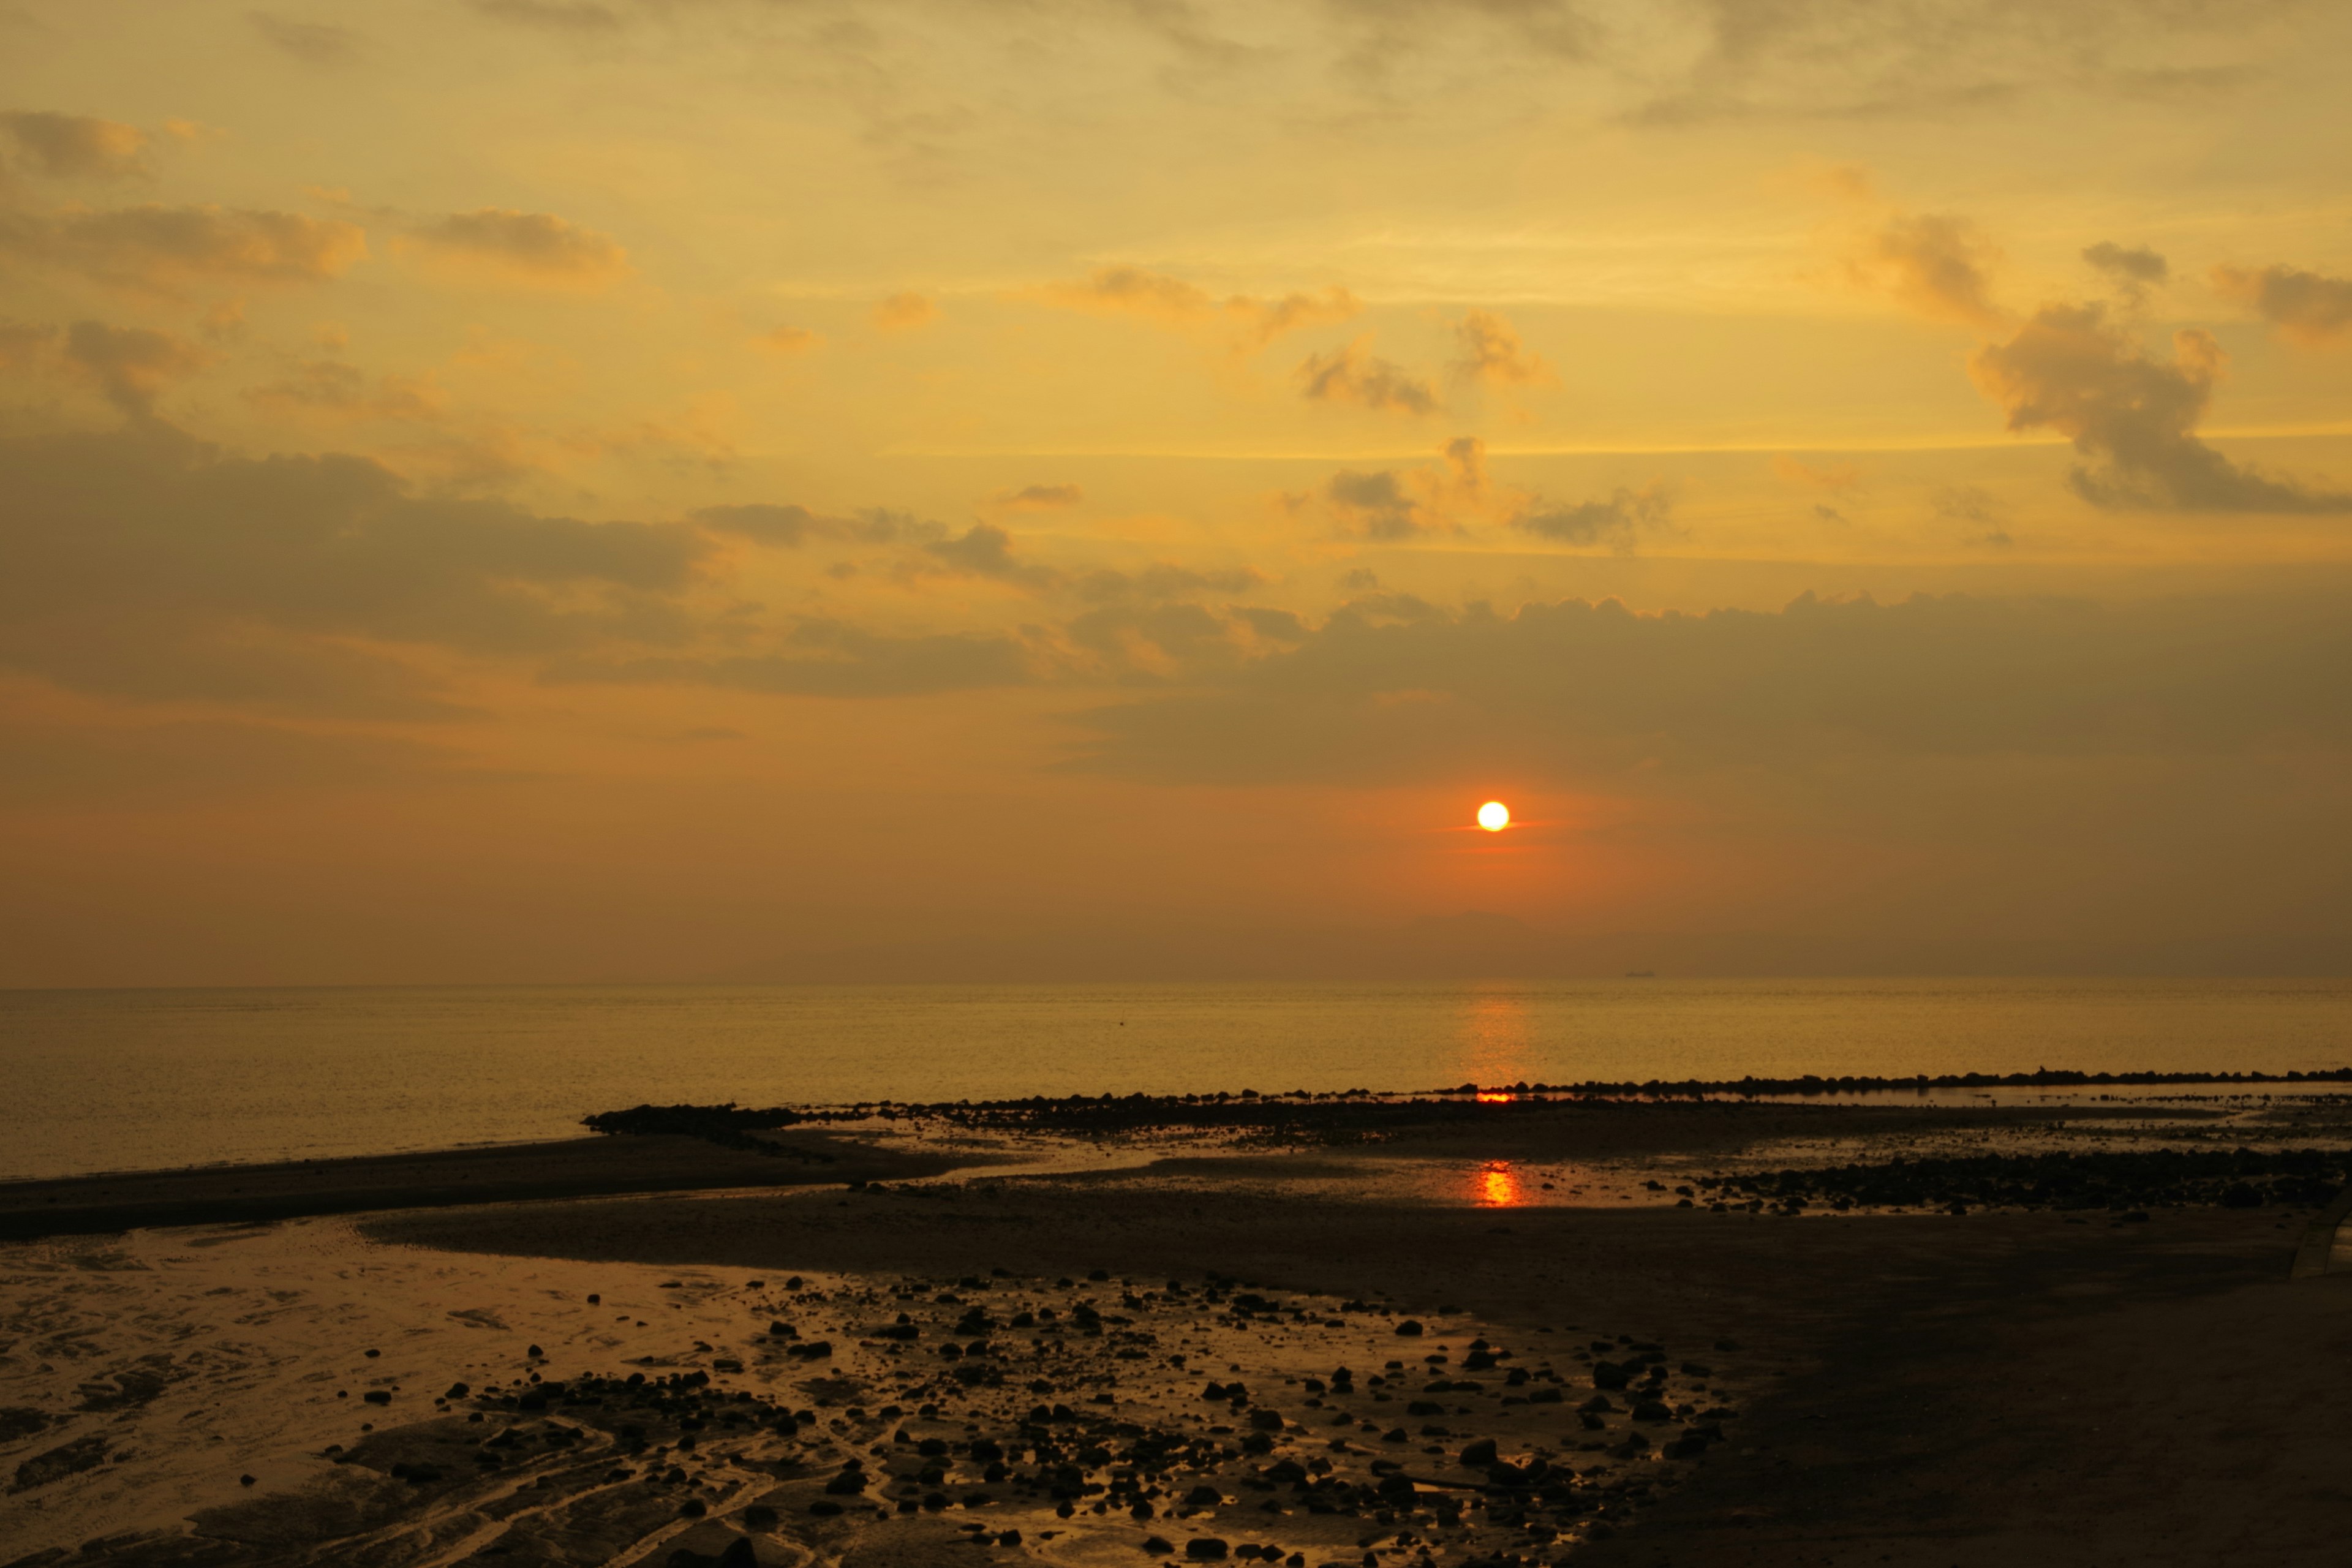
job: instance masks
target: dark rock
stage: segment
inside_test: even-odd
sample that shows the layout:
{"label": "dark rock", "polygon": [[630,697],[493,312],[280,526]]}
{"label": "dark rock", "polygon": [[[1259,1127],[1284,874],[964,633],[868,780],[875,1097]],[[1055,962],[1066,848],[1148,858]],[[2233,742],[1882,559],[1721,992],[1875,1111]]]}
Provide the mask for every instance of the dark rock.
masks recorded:
{"label": "dark rock", "polygon": [[1217,1487],[1204,1483],[1193,1487],[1185,1496],[1184,1502],[1187,1507],[1213,1507],[1220,1505],[1223,1500],[1222,1493]]}
{"label": "dark rock", "polygon": [[1229,1546],[1223,1539],[1212,1537],[1197,1537],[1189,1541],[1185,1547],[1185,1557],[1191,1561],[1223,1561],[1229,1555]]}
{"label": "dark rock", "polygon": [[1466,1445],[1459,1453],[1458,1461],[1463,1468],[1478,1468],[1496,1464],[1498,1453],[1497,1445],[1492,1438],[1482,1438]]}
{"label": "dark rock", "polygon": [[1142,1551],[1150,1555],[1166,1555],[1173,1552],[1175,1549],[1171,1543],[1160,1536],[1154,1535],[1147,1538],[1140,1547]]}
{"label": "dark rock", "polygon": [[106,1439],[95,1433],[25,1459],[16,1467],[12,1492],[22,1492],[91,1468],[104,1461]]}
{"label": "dark rock", "polygon": [[1591,1380],[1594,1388],[1607,1390],[1621,1390],[1626,1387],[1632,1379],[1628,1369],[1611,1361],[1601,1360],[1595,1363],[1591,1370]]}
{"label": "dark rock", "polygon": [[1417,1321],[1406,1319],[1396,1325],[1394,1331],[1395,1335],[1409,1337],[1417,1337],[1423,1335],[1424,1331],[1423,1325]]}
{"label": "dark rock", "polygon": [[1636,1401],[1631,1413],[1633,1420],[1644,1422],[1659,1422],[1672,1419],[1673,1414],[1671,1408],[1660,1401],[1650,1399]]}
{"label": "dark rock", "polygon": [[1266,1431],[1281,1431],[1286,1425],[1284,1417],[1277,1411],[1261,1408],[1250,1412],[1249,1422],[1253,1428]]}
{"label": "dark rock", "polygon": [[388,1405],[392,1398],[390,1392],[383,1390],[368,1390],[362,1394],[363,1402],[373,1405]]}
{"label": "dark rock", "polygon": [[459,1381],[453,1384],[444,1396],[447,1400],[456,1400],[467,1397],[470,1393],[470,1386],[465,1382]]}

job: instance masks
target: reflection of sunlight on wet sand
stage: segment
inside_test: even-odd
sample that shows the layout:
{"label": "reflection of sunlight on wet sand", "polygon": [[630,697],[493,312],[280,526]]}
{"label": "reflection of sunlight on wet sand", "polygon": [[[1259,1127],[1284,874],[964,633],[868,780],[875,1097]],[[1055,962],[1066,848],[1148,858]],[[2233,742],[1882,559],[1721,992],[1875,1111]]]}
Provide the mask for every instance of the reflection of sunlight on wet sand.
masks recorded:
{"label": "reflection of sunlight on wet sand", "polygon": [[1460,1023],[1461,1058],[1465,1078],[1481,1086],[1511,1084],[1527,1079],[1532,1045],[1531,1019],[1525,997],[1514,993],[1476,993],[1465,998]]}
{"label": "reflection of sunlight on wet sand", "polygon": [[1518,1176],[1508,1162],[1494,1162],[1473,1173],[1473,1201],[1477,1206],[1493,1207],[1518,1206],[1528,1201]]}

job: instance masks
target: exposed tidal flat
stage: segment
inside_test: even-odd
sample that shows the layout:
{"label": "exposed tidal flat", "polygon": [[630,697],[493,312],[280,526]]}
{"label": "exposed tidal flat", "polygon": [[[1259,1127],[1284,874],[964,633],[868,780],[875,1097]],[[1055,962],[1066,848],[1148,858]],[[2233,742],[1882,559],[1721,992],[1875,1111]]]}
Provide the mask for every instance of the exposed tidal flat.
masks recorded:
{"label": "exposed tidal flat", "polygon": [[2351,1495],[2332,1436],[2352,1389],[2352,1275],[2305,1269],[2352,1161],[2352,1104],[2326,1086],[2211,1084],[2055,1089],[2029,1102],[1591,1094],[1077,1097],[768,1110],[680,1106],[599,1120],[607,1135],[422,1155],[20,1184],[1,1189],[0,1330],[0,1564],[824,1563],[1280,1562],[1286,1564],[2335,1562]]}

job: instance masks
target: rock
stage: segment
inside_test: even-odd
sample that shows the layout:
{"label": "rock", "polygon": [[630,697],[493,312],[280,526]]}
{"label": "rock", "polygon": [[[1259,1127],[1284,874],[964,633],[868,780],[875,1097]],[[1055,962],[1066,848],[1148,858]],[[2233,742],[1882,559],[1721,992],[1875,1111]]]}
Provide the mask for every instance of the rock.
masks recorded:
{"label": "rock", "polygon": [[1255,1429],[1270,1432],[1282,1430],[1286,1425],[1285,1420],[1279,1412],[1269,1409],[1261,1408],[1251,1411],[1249,1418],[1250,1425]]}
{"label": "rock", "polygon": [[526,1354],[527,1358],[533,1359],[544,1359],[544,1353],[541,1346],[535,1343],[527,1346]]}
{"label": "rock", "polygon": [[1175,1549],[1172,1544],[1160,1536],[1153,1535],[1146,1538],[1140,1549],[1150,1555],[1164,1555],[1172,1553]]}
{"label": "rock", "polygon": [[1578,1406],[1580,1413],[1612,1413],[1617,1408],[1605,1394],[1597,1394]]}
{"label": "rock", "polygon": [[1580,1421],[1582,1427],[1587,1430],[1601,1430],[1606,1428],[1606,1422],[1600,1415],[1588,1412],[1580,1415]]}
{"label": "rock", "polygon": [[1203,1483],[1193,1487],[1185,1496],[1184,1502],[1187,1507],[1213,1507],[1220,1505],[1223,1501],[1223,1494],[1217,1487]]}
{"label": "rock", "polygon": [[742,1521],[747,1528],[756,1531],[765,1531],[773,1530],[780,1521],[780,1516],[774,1508],[762,1504],[754,1504],[745,1509],[742,1515]]}
{"label": "rock", "polygon": [[1197,1537],[1187,1542],[1185,1548],[1185,1557],[1191,1561],[1222,1561],[1229,1555],[1228,1543],[1221,1538],[1210,1537]]}
{"label": "rock", "polygon": [[772,1320],[768,1331],[771,1336],[778,1338],[792,1339],[799,1337],[796,1326],[779,1320]]}
{"label": "rock", "polygon": [[1591,1373],[1591,1384],[1596,1389],[1621,1390],[1626,1387],[1632,1379],[1629,1370],[1612,1362],[1603,1360],[1595,1362]]}
{"label": "rock", "polygon": [[998,1533],[995,1539],[996,1544],[1002,1547],[1012,1547],[1020,1545],[1024,1539],[1021,1531],[1017,1529],[1007,1529]]}
{"label": "rock", "polygon": [[1423,1325],[1417,1321],[1408,1319],[1398,1323],[1393,1331],[1396,1335],[1406,1337],[1417,1337],[1423,1335],[1424,1331]]}
{"label": "rock", "polygon": [[239,1485],[246,1487],[250,1487],[257,1484],[257,1478],[249,1474],[241,1474],[239,1478]]}
{"label": "rock", "polygon": [[1482,1468],[1496,1463],[1498,1456],[1497,1445],[1493,1438],[1481,1438],[1467,1445],[1459,1452],[1458,1462],[1464,1468]]}
{"label": "rock", "polygon": [[465,1398],[470,1394],[470,1385],[462,1380],[453,1384],[444,1395],[444,1399],[454,1400]]}
{"label": "rock", "polygon": [[592,1292],[587,1295],[585,1299],[586,1303],[592,1305],[601,1305],[601,1294]]}
{"label": "rock", "polygon": [[366,1390],[362,1396],[364,1403],[380,1405],[388,1405],[391,1401],[392,1395],[387,1390]]}
{"label": "rock", "polygon": [[1672,1419],[1673,1413],[1669,1406],[1659,1401],[1652,1399],[1644,1399],[1636,1402],[1633,1406],[1632,1416],[1633,1420],[1644,1422],[1659,1422]]}
{"label": "rock", "polygon": [[820,1517],[833,1517],[841,1515],[844,1511],[842,1504],[823,1499],[811,1502],[807,1510],[810,1515]]}

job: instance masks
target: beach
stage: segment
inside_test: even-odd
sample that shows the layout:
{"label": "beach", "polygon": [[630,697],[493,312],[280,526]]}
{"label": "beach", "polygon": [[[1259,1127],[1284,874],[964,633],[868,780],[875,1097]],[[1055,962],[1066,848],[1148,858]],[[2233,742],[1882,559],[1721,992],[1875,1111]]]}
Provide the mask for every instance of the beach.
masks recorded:
{"label": "beach", "polygon": [[[781,1154],[677,1137],[622,1137],[345,1167],[330,1209],[286,1213],[296,1173],[212,1169],[81,1186],[81,1213],[131,1223],[9,1242],[3,1259],[5,1563],[819,1563],[1274,1561],[1307,1563],[1974,1563],[2330,1560],[2347,1497],[2329,1441],[2352,1364],[2352,1274],[2292,1276],[2322,1211],[2277,1173],[2247,1204],[2149,1161],[2222,1159],[2284,1173],[2343,1131],[2330,1096],[2180,1096],[2130,1110],[1635,1101],[1314,1107],[1093,1140],[1050,1130],[1071,1108],[1010,1127],[866,1122],[768,1133]],[[2144,1184],[2091,1207],[2042,1181],[2047,1202],[1801,1204],[1747,1196],[1761,1175],[1799,1168],[1822,1193],[1900,1161],[2040,1161]],[[0,1191],[0,1217],[58,1208],[54,1184]]]}

